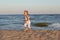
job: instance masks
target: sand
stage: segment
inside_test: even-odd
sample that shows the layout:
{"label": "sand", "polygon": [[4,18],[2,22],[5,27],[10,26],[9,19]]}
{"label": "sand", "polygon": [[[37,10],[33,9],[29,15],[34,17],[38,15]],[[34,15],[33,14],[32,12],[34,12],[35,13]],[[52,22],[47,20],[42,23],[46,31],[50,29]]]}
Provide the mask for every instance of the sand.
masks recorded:
{"label": "sand", "polygon": [[0,30],[0,40],[60,40],[60,31],[58,30],[33,30],[32,32],[26,31],[28,32],[24,32],[23,30]]}

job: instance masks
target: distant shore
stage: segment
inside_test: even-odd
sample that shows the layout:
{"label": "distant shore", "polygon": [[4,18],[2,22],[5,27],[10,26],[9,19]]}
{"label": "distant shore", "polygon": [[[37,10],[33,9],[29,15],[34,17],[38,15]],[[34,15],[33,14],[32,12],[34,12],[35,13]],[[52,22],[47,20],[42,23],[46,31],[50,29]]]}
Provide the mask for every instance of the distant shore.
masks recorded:
{"label": "distant shore", "polygon": [[32,32],[26,31],[28,32],[24,32],[23,30],[0,30],[0,40],[60,40],[59,36],[60,38],[60,31],[58,30],[33,30]]}

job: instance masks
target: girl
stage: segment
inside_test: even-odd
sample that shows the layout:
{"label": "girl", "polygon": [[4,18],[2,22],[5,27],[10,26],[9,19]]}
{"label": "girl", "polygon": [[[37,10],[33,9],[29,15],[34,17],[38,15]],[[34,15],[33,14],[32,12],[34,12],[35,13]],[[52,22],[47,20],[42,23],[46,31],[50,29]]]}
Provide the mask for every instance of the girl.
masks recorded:
{"label": "girl", "polygon": [[24,12],[25,19],[24,21],[25,23],[24,25],[24,29],[25,33],[29,28],[30,33],[31,31],[30,23],[31,24],[28,14],[28,11],[26,9]]}

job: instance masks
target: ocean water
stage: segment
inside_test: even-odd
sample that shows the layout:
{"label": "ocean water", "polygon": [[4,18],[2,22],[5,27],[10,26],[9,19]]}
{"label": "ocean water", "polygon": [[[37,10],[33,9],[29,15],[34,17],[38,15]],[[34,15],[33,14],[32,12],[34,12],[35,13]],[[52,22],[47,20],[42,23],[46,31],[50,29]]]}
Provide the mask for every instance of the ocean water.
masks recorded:
{"label": "ocean water", "polygon": [[[31,22],[31,28],[34,30],[60,30],[60,14],[29,14]],[[22,14],[17,15],[19,14],[15,15],[0,15],[0,30],[23,30],[24,29],[23,24],[24,26],[24,20],[23,22],[24,18],[24,15]],[[41,23],[44,22],[51,23],[51,24],[47,26],[49,27],[41,27],[33,26],[32,23]]]}

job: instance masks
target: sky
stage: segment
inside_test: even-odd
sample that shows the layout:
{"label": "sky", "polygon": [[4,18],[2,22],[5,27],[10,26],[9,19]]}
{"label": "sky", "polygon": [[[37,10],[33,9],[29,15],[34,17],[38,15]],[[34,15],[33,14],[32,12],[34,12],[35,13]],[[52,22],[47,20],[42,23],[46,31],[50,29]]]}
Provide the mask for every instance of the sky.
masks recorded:
{"label": "sky", "polygon": [[0,0],[0,14],[20,14],[25,12],[23,11],[27,9],[29,12],[29,13],[33,14],[33,13],[37,14],[38,13],[60,13],[60,0]]}

